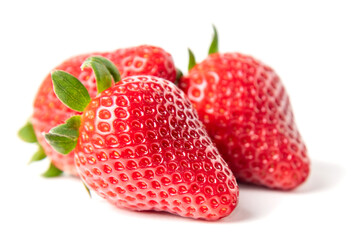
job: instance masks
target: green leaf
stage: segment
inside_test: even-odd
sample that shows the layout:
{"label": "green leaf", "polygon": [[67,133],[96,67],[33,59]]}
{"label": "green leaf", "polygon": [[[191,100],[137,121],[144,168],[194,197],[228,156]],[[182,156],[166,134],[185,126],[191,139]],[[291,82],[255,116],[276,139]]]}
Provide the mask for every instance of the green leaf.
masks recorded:
{"label": "green leaf", "polygon": [[39,145],[39,148],[37,152],[35,152],[35,153],[32,157],[29,162],[29,164],[33,162],[39,161],[45,158],[46,158],[46,153],[45,153],[43,148]]}
{"label": "green leaf", "polygon": [[56,177],[62,174],[63,172],[51,163],[50,164],[50,165],[48,169],[42,174],[42,176],[47,178]]}
{"label": "green leaf", "polygon": [[81,123],[81,117],[79,116],[74,116],[70,118],[63,124],[51,129],[49,133],[45,134],[45,138],[52,147],[58,152],[62,154],[67,154],[69,153],[76,147],[79,134],[79,130],[78,130]]}
{"label": "green leaf", "polygon": [[85,87],[77,78],[70,74],[63,71],[57,70],[59,71],[53,71],[51,75],[54,87],[54,91],[57,96],[60,100],[62,102],[67,106],[72,109],[79,112],[83,112],[84,108],[88,105],[91,100],[89,93]]}
{"label": "green leaf", "polygon": [[24,141],[29,143],[33,143],[37,142],[37,139],[34,131],[33,126],[30,122],[27,122],[18,132],[18,136]]}
{"label": "green leaf", "polygon": [[189,49],[188,48],[189,58],[188,71],[190,71],[196,64],[195,56],[194,56],[193,52]]}
{"label": "green leaf", "polygon": [[218,34],[215,26],[213,25],[214,34],[213,37],[208,53],[208,55],[215,53],[219,52],[218,51]]}
{"label": "green leaf", "polygon": [[87,67],[91,67],[93,70],[95,74],[97,86],[98,93],[100,93],[105,90],[112,86],[112,77],[115,83],[116,83],[120,81],[120,74],[117,68],[112,62],[105,58],[100,56],[93,56],[88,58],[87,58],[83,64],[82,63],[81,69],[83,69]]}

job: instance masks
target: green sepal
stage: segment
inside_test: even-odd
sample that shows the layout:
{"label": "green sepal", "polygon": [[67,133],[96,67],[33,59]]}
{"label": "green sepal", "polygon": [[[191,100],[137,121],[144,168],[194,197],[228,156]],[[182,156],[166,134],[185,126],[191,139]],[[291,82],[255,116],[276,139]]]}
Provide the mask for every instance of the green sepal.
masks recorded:
{"label": "green sepal", "polygon": [[217,53],[219,51],[218,46],[218,35],[216,27],[213,25],[214,34],[213,37],[208,53],[208,55],[215,53]]}
{"label": "green sepal", "polygon": [[81,117],[79,116],[74,116],[70,118],[63,124],[51,129],[49,133],[45,134],[45,138],[50,145],[58,152],[62,154],[67,154],[69,153],[76,147],[79,134],[79,130],[78,130],[81,123]]}
{"label": "green sepal", "polygon": [[83,185],[85,188],[90,198],[92,198],[92,196],[91,192],[89,188],[85,183],[86,182],[82,181]]}
{"label": "green sepal", "polygon": [[46,158],[46,155],[42,146],[38,143],[37,138],[34,131],[33,125],[28,121],[23,127],[19,130],[18,135],[23,141],[30,143],[37,143],[38,147],[38,149],[33,155],[29,162],[29,164],[33,162],[42,160],[42,159]]}
{"label": "green sepal", "polygon": [[54,71],[51,75],[53,83],[55,93],[61,102],[65,104],[68,107],[78,112],[82,112],[91,100],[90,96],[86,88],[77,78],[70,74],[63,71],[59,70],[58,71]]}
{"label": "green sepal", "polygon": [[54,165],[52,164],[54,163],[50,163],[50,165],[48,169],[42,174],[42,176],[48,178],[60,176],[63,172]]}
{"label": "green sepal", "polygon": [[45,152],[44,151],[44,150],[41,145],[38,144],[38,148],[39,147],[37,152],[35,152],[35,153],[32,157],[29,162],[29,164],[34,162],[42,160],[47,157]]}
{"label": "green sepal", "polygon": [[112,86],[112,77],[115,83],[116,83],[120,81],[120,74],[117,68],[112,62],[105,58],[100,56],[93,56],[88,58],[84,61],[84,62],[81,67],[82,71],[85,68],[90,67],[92,68],[96,78],[97,88],[98,93],[100,93],[105,90]]}
{"label": "green sepal", "polygon": [[29,143],[33,143],[37,142],[37,139],[34,131],[33,126],[30,122],[27,122],[18,132],[18,136],[24,141]]}
{"label": "green sepal", "polygon": [[188,70],[189,72],[196,64],[196,62],[195,57],[192,51],[188,48],[189,57]]}

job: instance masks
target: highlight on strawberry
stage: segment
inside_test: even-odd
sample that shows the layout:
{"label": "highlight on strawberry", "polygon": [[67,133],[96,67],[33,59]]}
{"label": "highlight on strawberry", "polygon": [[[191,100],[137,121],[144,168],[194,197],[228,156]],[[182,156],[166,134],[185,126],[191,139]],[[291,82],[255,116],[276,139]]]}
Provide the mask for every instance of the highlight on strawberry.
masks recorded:
{"label": "highlight on strawberry", "polygon": [[95,97],[91,97],[86,88],[76,77],[64,71],[53,71],[52,76],[54,91],[63,104],[80,114],[68,118],[65,123],[53,128],[44,136],[56,151],[62,154],[74,152],[76,168],[83,182],[92,190],[116,206],[134,210],[146,210],[165,211],[187,217],[211,220],[217,220],[230,214],[236,206],[239,190],[234,176],[212,142],[192,105],[184,93],[171,82],[159,77],[141,75],[121,78],[115,65],[105,58],[98,56],[89,58],[83,63],[82,68],[92,68],[95,74],[99,94]]}
{"label": "highlight on strawberry", "polygon": [[189,65],[188,74],[181,78],[179,86],[186,94],[197,110],[200,119],[204,124],[210,136],[217,146],[220,153],[227,162],[237,179],[242,182],[253,183],[271,188],[287,190],[295,188],[304,182],[309,174],[309,161],[307,150],[295,123],[289,97],[279,77],[273,69],[254,58],[250,56],[235,52],[229,53],[218,53],[218,34],[214,26],[214,36],[206,59],[197,64],[193,53],[189,49]]}
{"label": "highlight on strawberry", "polygon": [[[48,170],[43,175],[46,177],[55,177],[65,172],[74,175],[78,175],[74,163],[74,155],[71,151],[68,156],[54,151],[44,138],[44,134],[54,127],[65,122],[65,120],[72,116],[79,115],[80,113],[67,107],[58,100],[54,92],[50,74],[48,74],[40,86],[35,98],[33,114],[29,120],[19,132],[20,138],[28,142],[38,144],[38,150],[32,157],[30,162],[36,162],[48,157],[51,162]],[[90,69],[80,70],[80,67],[86,58],[95,55],[106,57],[114,63],[123,77],[142,74],[164,78],[174,82],[176,78],[176,69],[171,55],[161,48],[147,45],[140,46],[116,50],[112,52],[96,53],[86,54],[73,57],[67,60],[55,68],[57,70],[62,70],[71,74],[80,80],[84,85],[88,91],[91,97],[95,97],[97,93],[95,80],[95,76]]]}

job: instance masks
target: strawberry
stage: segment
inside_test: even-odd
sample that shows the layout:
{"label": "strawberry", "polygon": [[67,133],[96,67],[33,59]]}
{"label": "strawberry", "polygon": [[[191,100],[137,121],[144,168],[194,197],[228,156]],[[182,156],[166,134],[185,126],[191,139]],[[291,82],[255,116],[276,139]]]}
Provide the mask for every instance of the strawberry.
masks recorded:
{"label": "strawberry", "polygon": [[217,146],[219,151],[239,181],[257,184],[276,189],[293,189],[305,181],[309,173],[309,160],[306,147],[295,124],[289,97],[280,79],[273,69],[250,56],[238,53],[218,53],[218,38],[216,29],[208,57],[197,65],[193,54],[190,50],[189,73],[180,80],[180,88],[186,93],[198,112],[199,117],[203,122],[210,136]]}
{"label": "strawberry", "polygon": [[[91,97],[96,96],[96,86],[94,76],[90,70],[80,71],[80,66],[86,58],[92,55],[100,55],[112,60],[119,70],[123,77],[134,75],[143,74],[161,77],[165,78],[171,81],[175,81],[176,76],[176,72],[172,58],[169,54],[162,49],[157,47],[143,45],[136,47],[124,49],[120,49],[113,52],[86,54],[71,58],[58,66],[54,69],[67,71],[78,78],[87,88]],[[53,91],[52,83],[50,73],[42,83],[35,98],[33,115],[29,123],[24,128],[29,130],[23,130],[22,132],[28,133],[32,127],[37,139],[32,142],[38,142],[39,147],[39,151],[33,156],[32,161],[40,160],[48,156],[51,160],[53,164],[49,169],[58,169],[77,176],[73,158],[74,158],[73,152],[66,156],[58,153],[51,148],[45,140],[43,134],[47,132],[55,126],[62,123],[71,116],[81,114],[68,108],[59,101]],[[62,171],[55,171],[57,176]],[[26,136],[21,137],[26,140]]]}
{"label": "strawberry", "polygon": [[[128,77],[91,99],[84,86],[74,76],[62,71],[55,71],[52,75],[55,92],[62,102],[75,111],[82,112],[81,116],[73,116],[64,124],[52,129],[46,136],[47,141],[58,151],[65,154],[74,150],[76,167],[81,178],[88,187],[117,207],[135,210],[150,210],[171,212],[181,216],[211,220],[216,220],[229,215],[236,206],[238,193],[238,187],[234,176],[218,152],[198,118],[196,112],[187,97],[173,83],[162,78],[144,75]],[[105,58],[93,57],[85,61],[83,66],[93,68],[99,86],[108,80],[110,71],[116,81],[118,74],[113,74],[117,68],[112,65]]]}

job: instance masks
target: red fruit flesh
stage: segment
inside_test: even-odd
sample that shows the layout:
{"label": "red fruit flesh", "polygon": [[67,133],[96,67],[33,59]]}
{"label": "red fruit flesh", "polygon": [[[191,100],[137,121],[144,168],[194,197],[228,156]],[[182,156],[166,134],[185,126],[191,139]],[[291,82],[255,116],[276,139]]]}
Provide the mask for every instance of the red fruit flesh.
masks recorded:
{"label": "red fruit flesh", "polygon": [[[176,76],[176,72],[172,58],[167,52],[160,48],[145,45],[142,46],[124,49],[120,49],[110,53],[95,53],[82,55],[71,58],[55,68],[57,70],[63,70],[77,77],[85,86],[88,90],[91,97],[95,97],[97,93],[96,85],[94,75],[90,69],[86,69],[81,71],[80,67],[86,58],[95,55],[99,55],[108,58],[117,66],[122,77],[143,74],[165,78],[171,81],[175,81]],[[52,83],[50,73],[45,79],[39,89],[34,102],[34,112],[31,120],[38,140],[44,149],[46,154],[57,168],[74,175],[77,175],[73,159],[75,154],[64,155],[57,153],[46,141],[43,134],[48,132],[53,127],[63,123],[71,116],[81,114],[68,108],[58,100],[53,91]]]}
{"label": "red fruit flesh", "polygon": [[215,220],[230,214],[237,204],[238,187],[234,176],[214,146],[187,97],[172,83],[163,79],[145,76],[138,76],[125,78],[118,84],[106,90],[92,100],[85,110],[82,116],[78,142],[75,152],[75,161],[79,174],[86,184],[100,195],[116,206],[136,210],[148,210],[165,211],[188,217]]}
{"label": "red fruit flesh", "polygon": [[241,181],[262,185],[272,188],[283,189],[292,189],[299,185],[309,176],[309,159],[307,155],[307,151],[295,124],[289,98],[277,74],[270,68],[251,57],[236,53],[221,54],[217,53],[209,56],[201,63],[196,65],[187,76],[181,79],[180,86],[188,96],[197,109],[199,117],[204,123],[209,134],[237,178]]}

